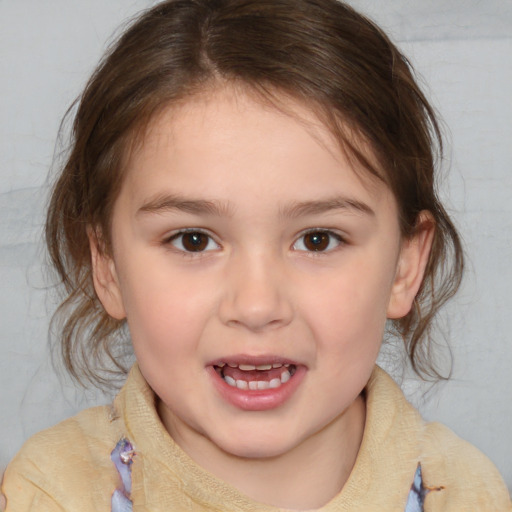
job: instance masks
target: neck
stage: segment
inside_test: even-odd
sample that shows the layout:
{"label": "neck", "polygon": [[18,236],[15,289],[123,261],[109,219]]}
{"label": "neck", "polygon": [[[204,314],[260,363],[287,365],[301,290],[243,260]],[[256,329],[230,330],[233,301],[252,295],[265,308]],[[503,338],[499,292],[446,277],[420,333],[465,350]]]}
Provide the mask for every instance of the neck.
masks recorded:
{"label": "neck", "polygon": [[319,508],[327,503],[339,493],[347,480],[354,465],[363,435],[366,412],[364,398],[358,397],[344,413],[318,432],[285,454],[270,458],[240,458],[227,453],[217,448],[207,439],[200,435],[191,443],[179,438],[175,440],[198,464],[218,477],[259,503],[290,510],[306,510]]}

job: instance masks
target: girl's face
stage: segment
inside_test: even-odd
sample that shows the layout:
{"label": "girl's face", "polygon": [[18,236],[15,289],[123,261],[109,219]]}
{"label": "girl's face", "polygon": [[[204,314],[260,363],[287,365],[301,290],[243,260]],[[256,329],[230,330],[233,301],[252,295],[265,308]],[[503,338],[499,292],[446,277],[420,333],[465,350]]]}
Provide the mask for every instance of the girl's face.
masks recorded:
{"label": "girl's face", "polygon": [[364,425],[361,393],[375,365],[387,317],[400,317],[408,312],[421,279],[429,237],[423,234],[402,242],[395,200],[385,184],[364,178],[364,171],[354,169],[324,126],[305,108],[288,102],[295,114],[287,115],[239,93],[227,90],[194,99],[180,109],[170,109],[154,122],[141,147],[130,159],[124,184],[115,205],[112,222],[113,257],[99,256],[93,244],[96,289],[110,315],[127,319],[140,369],[160,400],[160,417],[176,441],[197,460],[203,452],[260,458],[286,455],[314,438],[328,444],[347,433],[354,424]]}

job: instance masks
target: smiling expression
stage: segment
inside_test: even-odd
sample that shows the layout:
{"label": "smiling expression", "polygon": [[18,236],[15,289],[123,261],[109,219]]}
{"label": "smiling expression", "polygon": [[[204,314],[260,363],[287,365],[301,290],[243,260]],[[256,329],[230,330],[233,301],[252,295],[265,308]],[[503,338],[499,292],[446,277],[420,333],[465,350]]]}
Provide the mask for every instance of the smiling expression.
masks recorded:
{"label": "smiling expression", "polygon": [[99,255],[93,246],[96,290],[108,312],[118,319],[126,316],[140,370],[160,400],[159,410],[164,424],[176,441],[193,457],[201,458],[194,447],[200,444],[208,451],[244,457],[272,457],[285,455],[316,435],[328,443],[345,432],[361,409],[355,405],[375,365],[387,317],[406,315],[421,279],[407,275],[409,248],[413,264],[420,257],[401,240],[395,200],[384,183],[367,178],[364,170],[355,170],[317,118],[303,107],[289,102],[294,114],[288,115],[249,96],[228,90],[194,98],[179,108],[170,108],[153,122],[142,146],[131,155],[112,219],[112,257]]}

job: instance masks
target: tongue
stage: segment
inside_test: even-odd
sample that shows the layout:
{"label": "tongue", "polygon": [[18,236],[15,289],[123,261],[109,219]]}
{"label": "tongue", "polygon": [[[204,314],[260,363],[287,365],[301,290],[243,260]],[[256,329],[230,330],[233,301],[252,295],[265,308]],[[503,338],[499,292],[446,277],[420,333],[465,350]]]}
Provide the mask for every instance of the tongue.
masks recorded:
{"label": "tongue", "polygon": [[223,369],[223,376],[229,376],[235,380],[244,380],[248,382],[253,381],[269,381],[275,378],[280,378],[282,373],[287,369],[283,367],[267,370],[261,370],[243,371],[238,368],[233,368],[226,365]]}

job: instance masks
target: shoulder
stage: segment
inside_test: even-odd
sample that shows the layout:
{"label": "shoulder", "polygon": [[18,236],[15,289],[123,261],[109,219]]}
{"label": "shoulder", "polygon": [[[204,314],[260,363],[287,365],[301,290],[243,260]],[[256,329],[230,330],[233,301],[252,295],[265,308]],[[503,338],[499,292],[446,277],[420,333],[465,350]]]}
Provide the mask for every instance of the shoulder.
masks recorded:
{"label": "shoulder", "polygon": [[[3,491],[7,498],[7,510],[19,511],[32,510],[35,504],[41,505],[41,510],[72,510],[74,505],[76,510],[90,510],[84,507],[83,496],[90,496],[91,504],[96,504],[95,499],[106,499],[109,504],[111,491],[117,484],[115,471],[111,471],[110,453],[117,440],[117,433],[110,420],[110,408],[105,406],[85,410],[77,415],[35,435],[29,439],[9,465],[4,476]],[[80,504],[74,502],[76,496],[82,497]]]}
{"label": "shoulder", "polygon": [[36,460],[47,469],[62,467],[63,462],[75,465],[77,456],[79,460],[86,459],[94,460],[98,455],[98,451],[108,450],[112,445],[109,439],[113,434],[109,417],[111,407],[101,406],[87,409],[68,419],[63,421],[52,427],[42,431],[29,438],[13,461],[13,463],[20,461]]}
{"label": "shoulder", "polygon": [[441,486],[445,489],[441,492],[431,492],[427,501],[430,507],[426,510],[462,511],[468,510],[489,511],[512,511],[512,505],[508,491],[502,478],[494,464],[480,451],[470,443],[460,438],[447,427],[439,423],[426,423],[420,439],[420,454],[423,470],[425,485],[434,487]]}
{"label": "shoulder", "polygon": [[372,455],[367,458],[377,481],[384,480],[389,484],[392,479],[402,491],[409,491],[418,462],[421,464],[424,486],[432,488],[443,487],[442,491],[428,492],[425,502],[425,512],[462,512],[469,511],[488,512],[495,511],[512,512],[512,505],[508,491],[502,478],[493,463],[474,446],[460,438],[447,427],[439,423],[429,423],[424,421],[419,413],[407,400],[399,386],[384,371],[377,367],[367,387],[367,434],[366,451]]}

